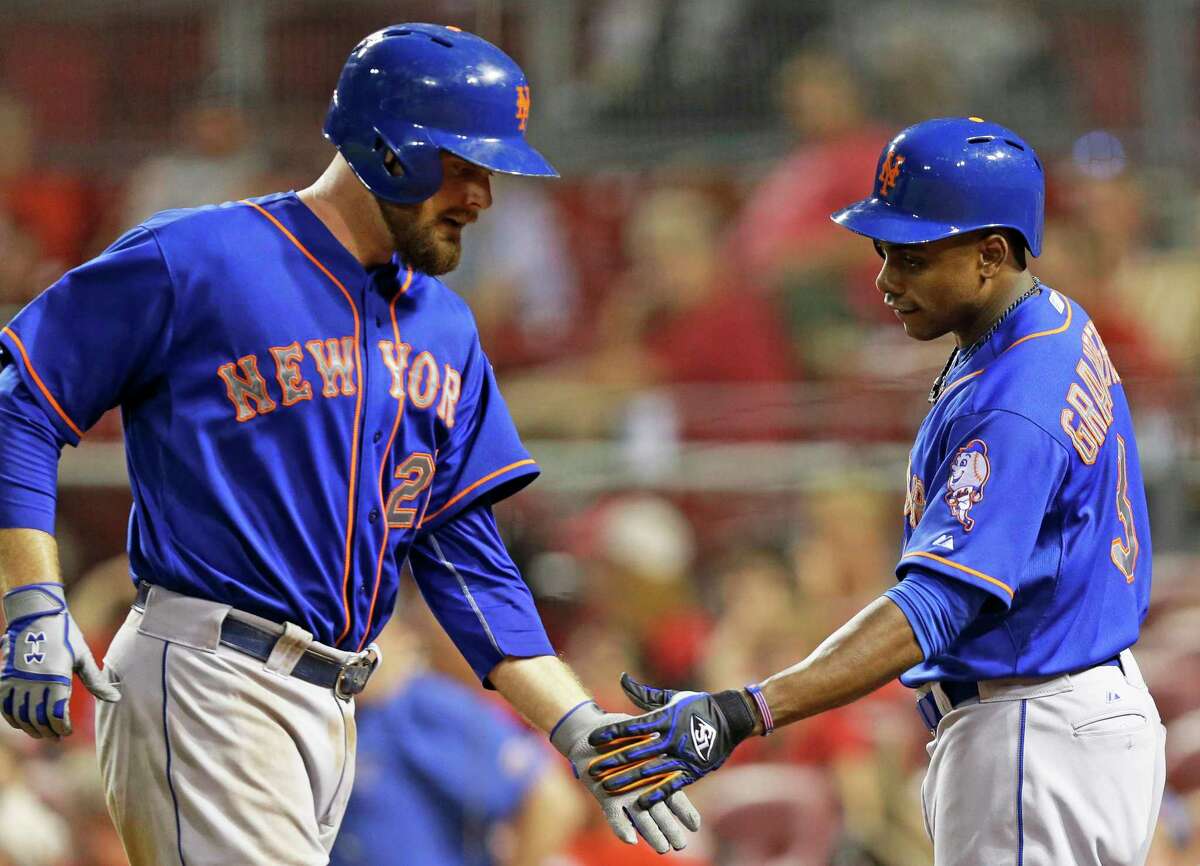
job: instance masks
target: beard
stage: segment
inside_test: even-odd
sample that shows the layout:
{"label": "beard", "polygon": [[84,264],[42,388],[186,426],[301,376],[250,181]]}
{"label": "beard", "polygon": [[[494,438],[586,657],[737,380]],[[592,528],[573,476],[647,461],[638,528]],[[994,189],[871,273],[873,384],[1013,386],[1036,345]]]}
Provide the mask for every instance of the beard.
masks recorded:
{"label": "beard", "polygon": [[438,214],[423,216],[423,204],[402,205],[377,199],[382,217],[392,236],[394,248],[403,262],[416,270],[431,276],[438,276],[454,270],[459,263],[461,255],[461,229],[447,236],[441,231],[443,224]]}

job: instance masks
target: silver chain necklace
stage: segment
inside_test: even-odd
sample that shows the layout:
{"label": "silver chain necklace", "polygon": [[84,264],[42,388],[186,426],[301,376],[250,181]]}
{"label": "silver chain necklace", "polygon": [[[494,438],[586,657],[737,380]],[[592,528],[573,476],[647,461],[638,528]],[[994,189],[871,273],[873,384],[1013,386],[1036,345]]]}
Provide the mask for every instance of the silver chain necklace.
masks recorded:
{"label": "silver chain necklace", "polygon": [[932,404],[940,397],[947,375],[956,364],[967,361],[984,345],[988,342],[1008,316],[1014,312],[1023,302],[1041,291],[1042,285],[1039,279],[1034,275],[1032,287],[1015,300],[993,323],[986,332],[969,346],[961,350],[956,345],[952,350],[942,370],[933,382],[928,395],[928,402]]}

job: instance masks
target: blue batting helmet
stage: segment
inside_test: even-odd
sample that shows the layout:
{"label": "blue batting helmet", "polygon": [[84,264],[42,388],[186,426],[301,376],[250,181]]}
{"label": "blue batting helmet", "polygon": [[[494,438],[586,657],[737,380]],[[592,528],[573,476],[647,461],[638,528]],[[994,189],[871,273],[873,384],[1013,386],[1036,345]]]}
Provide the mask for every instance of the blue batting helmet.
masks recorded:
{"label": "blue batting helmet", "polygon": [[[435,194],[442,184],[441,149],[492,171],[509,174],[557,177],[554,167],[525,141],[524,133],[529,115],[530,91],[523,72],[511,58],[486,40],[454,28],[421,23],[390,26],[366,37],[350,54],[335,88],[323,133],[335,145],[364,185],[376,196],[400,204],[418,203]],[[390,168],[385,162],[389,151],[397,161]]]}
{"label": "blue batting helmet", "polygon": [[931,119],[904,129],[885,146],[877,166],[872,195],[834,213],[831,219],[851,230],[881,242],[904,244],[924,243],[979,229],[1007,227],[1019,231],[1033,256],[1039,256],[1042,242],[1045,188],[1043,167],[1033,149],[1010,129],[975,117]]}

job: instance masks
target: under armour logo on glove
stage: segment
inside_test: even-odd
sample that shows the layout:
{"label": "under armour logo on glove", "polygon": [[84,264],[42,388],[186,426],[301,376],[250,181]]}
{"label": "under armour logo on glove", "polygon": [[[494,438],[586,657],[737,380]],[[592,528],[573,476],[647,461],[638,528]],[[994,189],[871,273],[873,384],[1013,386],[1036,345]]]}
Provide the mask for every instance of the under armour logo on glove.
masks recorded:
{"label": "under armour logo on glove", "polygon": [[26,664],[42,664],[45,660],[45,654],[42,652],[41,645],[46,639],[44,632],[30,633],[25,636],[25,640],[30,646],[30,651],[25,654],[24,659]]}
{"label": "under armour logo on glove", "polygon": [[18,587],[2,596],[7,627],[2,638],[2,662],[0,666],[0,716],[11,725],[36,738],[66,736],[72,731],[69,707],[73,673],[77,672],[87,688],[100,700],[119,701],[120,691],[98,667],[82,635],[67,609],[62,585],[55,583],[37,583]]}

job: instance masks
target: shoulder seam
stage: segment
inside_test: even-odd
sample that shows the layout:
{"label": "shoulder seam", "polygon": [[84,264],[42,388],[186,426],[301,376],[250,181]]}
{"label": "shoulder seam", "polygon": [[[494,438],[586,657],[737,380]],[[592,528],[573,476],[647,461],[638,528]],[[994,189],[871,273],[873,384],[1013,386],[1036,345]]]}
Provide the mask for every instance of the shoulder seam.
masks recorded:
{"label": "shoulder seam", "polygon": [[174,273],[165,251],[162,246],[160,237],[155,229],[142,225],[143,230],[148,234],[154,243],[167,276],[170,293],[170,302],[166,317],[166,322],[168,331],[162,343],[163,351],[167,350],[174,340],[176,306],[178,298],[178,287]]}
{"label": "shoulder seam", "polygon": [[994,407],[976,409],[956,416],[947,422],[950,426],[959,420],[994,413],[1000,413],[1021,419],[1037,429],[1046,436],[1062,450],[1069,461],[1070,453],[1062,442],[1058,440],[1054,434],[1047,430],[1043,425],[1031,418],[1011,409]]}

